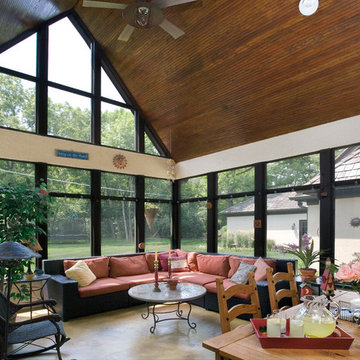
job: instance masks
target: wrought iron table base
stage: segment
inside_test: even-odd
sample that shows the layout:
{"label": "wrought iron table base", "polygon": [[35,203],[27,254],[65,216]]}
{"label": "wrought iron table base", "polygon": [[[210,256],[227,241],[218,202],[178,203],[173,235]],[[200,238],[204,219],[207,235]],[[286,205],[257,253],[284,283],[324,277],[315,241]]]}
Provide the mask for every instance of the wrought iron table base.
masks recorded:
{"label": "wrought iron table base", "polygon": [[[150,328],[150,333],[154,333],[156,328],[156,324],[160,322],[171,320],[185,320],[188,324],[191,329],[196,329],[196,323],[190,321],[190,316],[192,308],[191,303],[183,302],[176,302],[170,303],[162,303],[161,304],[155,303],[146,303],[147,307],[147,312],[140,315],[143,319],[147,319],[152,313],[154,324]],[[176,309],[167,311],[156,311],[156,307],[161,305],[170,306],[176,305]],[[186,317],[183,314],[183,310],[180,309],[181,304],[189,304],[189,310]],[[171,313],[175,313],[176,317],[172,317],[160,319],[159,315],[164,314],[169,314]]]}

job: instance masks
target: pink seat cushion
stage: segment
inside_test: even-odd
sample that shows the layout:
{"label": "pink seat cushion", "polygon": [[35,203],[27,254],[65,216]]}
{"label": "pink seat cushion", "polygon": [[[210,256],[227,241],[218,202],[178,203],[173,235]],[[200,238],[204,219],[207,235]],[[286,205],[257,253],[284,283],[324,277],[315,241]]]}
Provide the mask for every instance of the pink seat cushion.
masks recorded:
{"label": "pink seat cushion", "polygon": [[78,288],[79,296],[83,298],[86,297],[90,297],[105,294],[116,292],[129,289],[129,285],[125,282],[116,279],[110,278],[100,278],[91,283],[90,285]]}
{"label": "pink seat cushion", "polygon": [[197,265],[200,272],[215,275],[219,275],[225,277],[227,277],[230,268],[229,263],[229,256],[215,255],[211,255],[197,254]]}
{"label": "pink seat cushion", "polygon": [[[251,258],[241,257],[231,256],[230,255],[229,260],[230,269],[228,274],[227,277],[230,278],[234,275],[242,261],[248,264],[253,265],[254,265],[257,260],[256,258]],[[274,259],[263,259],[265,262],[267,264],[273,268],[275,272],[276,270],[276,260]]]}
{"label": "pink seat cushion", "polygon": [[[100,257],[98,258],[94,258],[84,259],[85,263],[89,266],[90,270],[93,272],[97,279],[102,278],[107,278],[109,275],[109,258],[107,257]],[[65,271],[69,269],[73,266],[79,261],[77,260],[65,260],[63,261],[64,271]]]}
{"label": "pink seat cushion", "polygon": [[139,256],[119,257],[110,257],[110,277],[115,278],[121,276],[133,275],[150,273],[150,271],[144,255],[137,255]]}
{"label": "pink seat cushion", "polygon": [[[141,284],[155,282],[154,273],[146,273],[148,274],[143,274],[127,276],[123,276],[115,278],[115,279],[125,283],[130,287],[132,287]],[[159,273],[159,281],[165,280],[164,279],[168,276],[167,272],[165,273]]]}
{"label": "pink seat cushion", "polygon": [[146,261],[148,265],[148,267],[150,271],[150,272],[154,272],[154,265],[155,257],[155,253],[146,253],[145,256]]}
{"label": "pink seat cushion", "polygon": [[[208,292],[215,293],[215,294],[217,293],[216,286],[216,281],[204,285]],[[250,300],[250,296],[249,294],[237,293],[233,296],[244,300]],[[224,279],[223,282],[225,290],[229,287],[233,285],[237,285],[235,283],[230,281],[229,279]]]}
{"label": "pink seat cushion", "polygon": [[176,273],[173,277],[181,282],[188,282],[204,286],[205,284],[210,283],[216,281],[216,278],[221,277],[221,276],[198,272],[179,272],[181,273]]}
{"label": "pink seat cushion", "polygon": [[187,259],[189,267],[191,271],[199,271],[197,263],[197,259],[198,253],[196,252],[189,252],[187,256]]}

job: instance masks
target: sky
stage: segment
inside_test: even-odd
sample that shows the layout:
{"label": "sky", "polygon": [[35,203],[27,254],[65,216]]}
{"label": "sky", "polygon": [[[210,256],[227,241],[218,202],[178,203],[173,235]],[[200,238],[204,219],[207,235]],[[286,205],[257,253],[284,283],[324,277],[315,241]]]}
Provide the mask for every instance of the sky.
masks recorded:
{"label": "sky", "polygon": [[[91,51],[81,36],[67,18],[65,18],[49,26],[49,80],[55,82],[89,92],[91,91]],[[36,34],[29,37],[0,55],[0,66],[25,73],[34,76],[36,75]],[[86,108],[90,109],[90,100],[87,98],[56,89],[50,88],[49,93],[50,98],[55,102],[62,103],[66,101],[71,105],[75,107]],[[101,77],[102,95],[109,98],[123,102],[124,101],[102,68]],[[102,103],[102,110],[106,110],[113,111],[115,107]],[[24,80],[22,81],[25,88],[33,87],[34,83]]]}

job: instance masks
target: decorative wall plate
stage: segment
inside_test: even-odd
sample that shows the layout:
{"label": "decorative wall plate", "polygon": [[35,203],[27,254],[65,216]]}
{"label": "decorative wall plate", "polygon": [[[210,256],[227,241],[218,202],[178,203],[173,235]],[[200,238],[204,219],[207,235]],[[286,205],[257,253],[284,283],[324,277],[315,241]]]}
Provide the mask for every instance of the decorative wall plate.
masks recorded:
{"label": "decorative wall plate", "polygon": [[120,154],[118,154],[113,157],[113,163],[114,167],[119,168],[117,169],[122,169],[126,167],[127,165],[127,160],[125,156]]}

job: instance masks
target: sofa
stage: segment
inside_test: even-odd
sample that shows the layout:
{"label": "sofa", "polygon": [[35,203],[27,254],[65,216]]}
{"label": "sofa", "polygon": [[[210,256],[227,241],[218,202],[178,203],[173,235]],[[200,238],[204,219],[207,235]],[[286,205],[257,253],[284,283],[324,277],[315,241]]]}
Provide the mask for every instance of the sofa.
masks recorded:
{"label": "sofa", "polygon": [[[63,322],[73,318],[135,305],[140,302],[128,296],[129,287],[154,281],[154,267],[155,253],[132,254],[68,259],[51,259],[43,260],[43,270],[52,277],[47,284],[48,297],[57,300],[56,310],[62,317]],[[173,264],[172,276],[182,282],[188,282],[204,286],[207,291],[205,296],[192,302],[194,304],[213,311],[218,311],[218,306],[216,292],[216,277],[223,277],[225,288],[232,284],[231,278],[237,270],[242,262],[249,264],[259,263],[260,258],[233,255],[206,253],[189,252],[177,249],[172,251]],[[86,286],[79,286],[78,281],[65,277],[65,272],[73,267],[80,260],[85,261],[91,271],[95,275],[92,283]],[[267,281],[261,277],[257,284],[262,314],[264,316],[271,312],[268,291]],[[296,270],[297,262],[293,259],[279,259],[263,258],[262,262],[273,268],[275,272],[282,271],[287,271],[287,262],[292,262]],[[168,278],[167,263],[168,253],[159,253],[159,281],[163,281]],[[242,294],[237,294],[229,300],[229,306],[241,303],[249,303],[249,298]],[[256,280],[258,270],[257,268],[254,275]],[[286,284],[281,284],[280,287],[286,287]]]}

